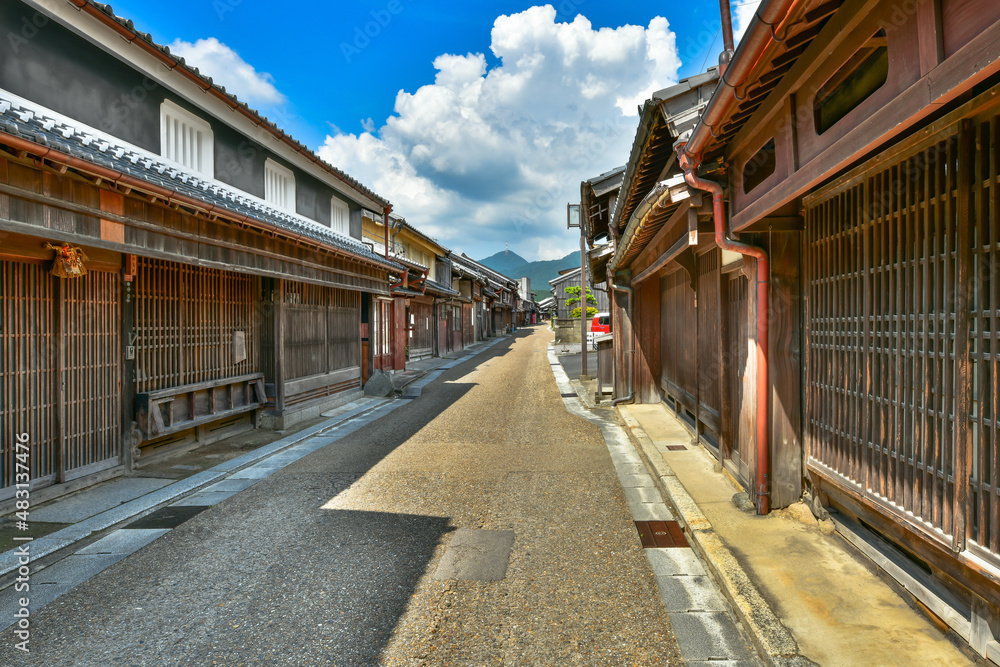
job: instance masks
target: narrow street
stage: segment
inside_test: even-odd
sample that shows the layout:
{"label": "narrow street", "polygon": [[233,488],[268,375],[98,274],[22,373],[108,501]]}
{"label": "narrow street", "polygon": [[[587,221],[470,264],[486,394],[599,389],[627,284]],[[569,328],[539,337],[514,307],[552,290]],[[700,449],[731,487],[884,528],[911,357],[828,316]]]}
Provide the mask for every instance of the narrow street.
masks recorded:
{"label": "narrow street", "polygon": [[[32,651],[28,657],[5,645],[1,663],[46,665],[273,664],[444,664],[652,665],[680,663],[679,651],[600,428],[566,411],[547,359],[550,331],[540,328],[522,331],[448,371],[400,408],[202,512],[32,615]],[[438,572],[450,543],[466,530],[514,532],[506,574],[498,581],[467,580]],[[476,549],[460,552],[474,560]]]}

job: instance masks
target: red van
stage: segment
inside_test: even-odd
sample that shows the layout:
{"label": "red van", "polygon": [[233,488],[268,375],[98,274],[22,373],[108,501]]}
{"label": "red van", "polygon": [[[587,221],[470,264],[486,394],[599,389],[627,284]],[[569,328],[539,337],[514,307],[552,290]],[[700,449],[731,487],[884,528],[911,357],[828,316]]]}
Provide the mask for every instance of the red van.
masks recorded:
{"label": "red van", "polygon": [[600,334],[605,334],[610,333],[610,317],[609,313],[599,313],[594,316],[591,327],[591,330],[595,335]]}

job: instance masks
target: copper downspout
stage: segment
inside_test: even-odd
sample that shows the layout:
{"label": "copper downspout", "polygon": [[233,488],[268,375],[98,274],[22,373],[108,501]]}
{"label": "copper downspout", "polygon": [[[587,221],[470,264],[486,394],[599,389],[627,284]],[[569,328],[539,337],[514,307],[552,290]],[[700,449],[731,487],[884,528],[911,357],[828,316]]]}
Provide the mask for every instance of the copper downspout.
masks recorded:
{"label": "copper downspout", "polygon": [[731,240],[725,235],[726,223],[722,189],[718,183],[700,178],[695,173],[695,163],[685,154],[683,144],[677,147],[680,166],[684,169],[688,186],[712,193],[715,241],[720,249],[736,252],[756,259],[757,297],[757,334],[756,357],[757,380],[756,413],[756,459],[755,482],[758,515],[766,515],[770,512],[769,469],[770,471],[768,428],[769,418],[768,340],[769,336],[769,261],[766,252],[760,248]]}
{"label": "copper downspout", "polygon": [[384,255],[387,260],[389,257],[389,216],[392,209],[391,205],[383,206],[384,245]]}
{"label": "copper downspout", "polygon": [[163,200],[192,208],[207,214],[226,218],[245,225],[261,229],[272,235],[278,234],[295,242],[323,248],[332,253],[349,260],[373,264],[363,258],[322,242],[267,223],[256,218],[190,197],[183,194],[61,152],[16,136],[0,131],[0,143],[16,150],[22,150],[43,160],[47,159],[106,180],[116,185],[120,184]]}
{"label": "copper downspout", "polygon": [[724,77],[729,65],[732,60],[735,48],[734,43],[731,8],[729,0],[720,0],[721,28],[724,45],[723,50],[719,56],[719,71],[720,77]]}

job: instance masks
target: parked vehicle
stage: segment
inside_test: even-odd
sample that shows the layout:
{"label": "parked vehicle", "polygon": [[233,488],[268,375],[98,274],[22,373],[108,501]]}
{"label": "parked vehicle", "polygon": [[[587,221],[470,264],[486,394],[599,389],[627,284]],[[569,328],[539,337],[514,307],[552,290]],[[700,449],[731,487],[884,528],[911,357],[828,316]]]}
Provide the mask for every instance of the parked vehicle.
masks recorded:
{"label": "parked vehicle", "polygon": [[594,334],[605,334],[610,333],[610,314],[605,312],[603,313],[599,313],[595,315],[592,321],[591,330]]}

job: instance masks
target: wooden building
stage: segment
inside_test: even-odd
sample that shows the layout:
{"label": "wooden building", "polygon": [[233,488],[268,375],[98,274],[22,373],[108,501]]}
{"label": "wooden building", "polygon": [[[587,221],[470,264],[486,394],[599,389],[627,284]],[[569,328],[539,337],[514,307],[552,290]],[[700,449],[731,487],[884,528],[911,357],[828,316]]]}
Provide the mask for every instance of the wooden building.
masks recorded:
{"label": "wooden building", "polygon": [[461,289],[463,295],[471,296],[475,305],[470,312],[473,336],[470,340],[479,340],[489,337],[498,336],[511,331],[515,324],[516,311],[518,304],[518,282],[470,258],[463,253],[452,253],[450,257],[456,272],[456,289]]}
{"label": "wooden building", "polygon": [[[580,306],[579,302],[567,306],[567,300],[572,298],[565,290],[570,287],[581,287],[580,268],[563,270],[558,277],[549,281],[552,296],[556,300],[555,317],[563,319],[571,319],[572,310]],[[596,308],[598,312],[609,312],[610,298],[606,284],[595,283],[590,275],[588,266],[587,285],[596,301],[596,305],[588,303],[587,308]]]}
{"label": "wooden building", "polygon": [[0,4],[0,33],[17,36],[26,24],[36,27],[30,39],[0,41],[0,332],[0,502],[14,496],[13,433],[28,434],[34,498],[40,499],[122,473],[144,461],[263,424],[285,426],[360,395],[363,375],[373,362],[362,347],[372,328],[382,327],[378,305],[408,268],[375,254],[360,241],[363,210],[389,212],[390,203],[317,156],[103,6],[89,1]]}
{"label": "wooden building", "polygon": [[721,79],[715,71],[657,94],[645,104],[612,223],[615,249],[607,275],[616,286],[614,322],[619,365],[637,402],[666,401],[748,490],[761,512],[806,497],[819,515],[833,507],[839,529],[981,655],[1000,663],[1000,451],[997,422],[1000,369],[996,356],[1000,289],[994,260],[1000,255],[1000,4],[989,0],[803,0],[764,0]]}
{"label": "wooden building", "polygon": [[450,251],[400,217],[390,213],[388,228],[384,223],[384,217],[370,212],[362,217],[362,238],[378,255],[382,255],[407,267],[407,272],[391,286],[392,302],[389,311],[391,361],[379,367],[385,370],[403,370],[407,361],[414,361],[433,356],[439,348],[438,337],[440,332],[437,300],[454,298],[459,294],[445,283],[451,283],[451,267],[438,261]]}

